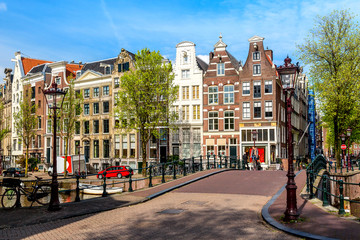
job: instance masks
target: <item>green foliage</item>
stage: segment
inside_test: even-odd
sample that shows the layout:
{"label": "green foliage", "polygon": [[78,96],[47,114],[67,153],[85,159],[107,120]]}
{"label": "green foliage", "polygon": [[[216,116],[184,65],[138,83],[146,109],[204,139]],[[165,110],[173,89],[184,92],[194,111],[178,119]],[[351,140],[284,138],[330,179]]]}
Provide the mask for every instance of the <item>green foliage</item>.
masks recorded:
{"label": "green foliage", "polygon": [[173,82],[174,77],[172,71],[172,66],[170,62],[166,62],[159,52],[152,52],[148,49],[143,49],[135,55],[134,69],[132,68],[122,76],[120,83],[120,90],[117,96],[115,109],[114,110],[115,116],[119,119],[117,127],[121,127],[123,131],[131,131],[135,130],[140,132],[143,154],[143,168],[145,168],[147,159],[146,146],[151,136],[160,137],[159,127],[166,127],[173,128],[172,122],[174,122],[176,116],[170,109],[171,105],[176,99],[178,89]]}
{"label": "green foliage", "polygon": [[340,134],[345,132],[349,126],[353,129],[352,137],[351,141],[360,139],[360,123],[359,119],[360,113],[360,29],[358,24],[354,22],[354,16],[346,10],[335,10],[329,16],[317,17],[314,27],[310,32],[310,34],[305,40],[303,45],[298,46],[300,59],[306,64],[310,65],[309,79],[316,94],[317,103],[322,116],[323,125],[329,129],[329,140],[327,144],[335,147],[335,153],[339,167],[340,155]]}
{"label": "green foliage", "polygon": [[20,108],[19,112],[15,113],[14,112],[15,128],[17,130],[19,139],[20,139],[25,146],[26,148],[25,170],[25,174],[27,177],[28,165],[28,154],[30,145],[32,141],[32,138],[35,138],[36,134],[37,124],[37,116],[33,113],[36,109],[36,104],[33,104],[31,100],[31,96],[28,94],[23,97],[23,99],[20,103]]}

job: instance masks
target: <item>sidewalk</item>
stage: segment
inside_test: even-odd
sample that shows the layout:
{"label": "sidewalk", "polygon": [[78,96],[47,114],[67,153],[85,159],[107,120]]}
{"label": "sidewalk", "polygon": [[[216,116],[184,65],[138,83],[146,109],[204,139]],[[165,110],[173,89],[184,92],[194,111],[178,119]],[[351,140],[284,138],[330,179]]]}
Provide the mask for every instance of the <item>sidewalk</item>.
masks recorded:
{"label": "sidewalk", "polygon": [[[304,188],[306,185],[306,171],[301,171],[295,179],[297,186],[297,205],[300,216],[299,215],[301,221],[297,223],[282,223],[281,218],[284,214],[286,207],[286,189],[280,190],[267,205],[263,209],[263,216],[266,221],[275,227],[292,234],[310,239],[359,239],[360,233],[360,220],[352,220],[348,218],[339,216],[337,212],[338,210],[331,207],[321,207],[322,202],[316,199],[308,200],[306,192]],[[266,216],[267,209],[270,216]]]}
{"label": "sidewalk", "polygon": [[[175,180],[149,188],[131,193],[127,192],[120,194],[112,195],[108,197],[83,200],[79,203],[72,202],[61,205],[62,209],[56,212],[48,212],[46,207],[26,208],[17,209],[14,211],[6,211],[0,208],[0,229],[30,225],[63,219],[67,219],[88,214],[96,213],[130,205],[141,203],[188,184],[226,170],[228,169],[213,169],[208,171],[200,172]],[[282,223],[281,218],[284,214],[286,203],[286,191],[284,187],[263,207],[262,214],[265,220],[271,225],[283,231],[308,239],[328,239],[332,238],[345,239],[359,239],[360,233],[360,222],[339,217],[336,212],[330,213],[324,208],[315,205],[316,200],[308,201],[299,194],[304,187],[306,182],[306,171],[301,171],[295,179],[298,189],[297,205],[300,213],[300,218],[304,221],[296,223]]]}

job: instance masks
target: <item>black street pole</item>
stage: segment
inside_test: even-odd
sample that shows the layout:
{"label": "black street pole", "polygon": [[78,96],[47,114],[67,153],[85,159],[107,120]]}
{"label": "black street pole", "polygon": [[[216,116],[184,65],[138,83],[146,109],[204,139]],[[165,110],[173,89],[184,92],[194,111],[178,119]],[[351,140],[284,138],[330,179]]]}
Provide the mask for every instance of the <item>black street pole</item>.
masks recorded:
{"label": "black street pole", "polygon": [[[287,175],[288,179],[286,187],[287,193],[287,205],[285,213],[285,221],[289,221],[297,219],[299,215],[297,209],[297,204],[296,193],[297,187],[295,181],[295,176],[293,166],[293,159],[292,138],[292,134],[291,129],[292,131],[291,118],[292,108],[291,101],[291,97],[293,93],[292,89],[284,91],[285,92],[285,96],[289,95],[286,100],[287,110],[287,124],[288,130],[287,134],[288,154],[288,173]],[[291,93],[287,94],[288,91]]]}

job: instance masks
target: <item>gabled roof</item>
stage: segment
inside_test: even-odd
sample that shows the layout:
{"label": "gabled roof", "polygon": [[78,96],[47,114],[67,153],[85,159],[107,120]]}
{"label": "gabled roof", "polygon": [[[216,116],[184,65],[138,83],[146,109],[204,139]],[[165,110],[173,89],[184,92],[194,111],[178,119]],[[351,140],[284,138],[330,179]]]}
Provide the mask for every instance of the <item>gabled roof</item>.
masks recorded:
{"label": "gabled roof", "polygon": [[258,36],[254,35],[256,36],[254,36],[247,40],[251,43],[254,42],[260,42],[264,40],[265,38]]}
{"label": "gabled roof", "polygon": [[227,51],[226,52],[229,57],[232,64],[237,71],[239,68],[239,61],[232,55]]}
{"label": "gabled roof", "polygon": [[[28,73],[29,74],[33,74],[41,72],[43,72],[46,67],[46,64],[43,64],[36,66],[31,69]],[[48,68],[46,70],[48,69],[48,72],[52,69]]]}
{"label": "gabled roof", "polygon": [[21,59],[24,71],[24,75],[26,75],[33,67],[46,63],[51,63],[51,61],[35,59],[29,58],[21,57]]}
{"label": "gabled roof", "polygon": [[198,57],[196,57],[196,61],[199,68],[205,72],[206,72],[208,68],[208,64],[206,63]]}
{"label": "gabled roof", "polygon": [[69,74],[73,74],[74,78],[76,75],[76,73],[77,71],[82,69],[83,65],[77,64],[66,64],[66,75],[69,76],[71,75]]}
{"label": "gabled roof", "polygon": [[112,58],[110,59],[102,60],[94,62],[86,63],[84,65],[82,68],[82,69],[84,72],[88,70],[90,70],[104,74],[105,74],[105,67],[99,65],[103,64],[108,65],[114,65],[116,61],[117,58]]}

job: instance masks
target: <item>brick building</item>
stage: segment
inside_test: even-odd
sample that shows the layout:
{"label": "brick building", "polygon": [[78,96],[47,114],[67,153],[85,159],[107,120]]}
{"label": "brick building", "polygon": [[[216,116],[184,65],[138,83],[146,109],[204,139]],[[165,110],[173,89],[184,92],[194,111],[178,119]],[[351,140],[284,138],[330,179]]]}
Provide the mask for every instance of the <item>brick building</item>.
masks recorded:
{"label": "brick building", "polygon": [[222,40],[221,35],[218,42],[214,46],[214,51],[209,53],[209,65],[203,81],[203,153],[207,155],[211,154],[219,155],[234,156],[239,155],[239,143],[240,139],[239,130],[240,106],[239,87],[239,63],[226,49],[227,45]]}

